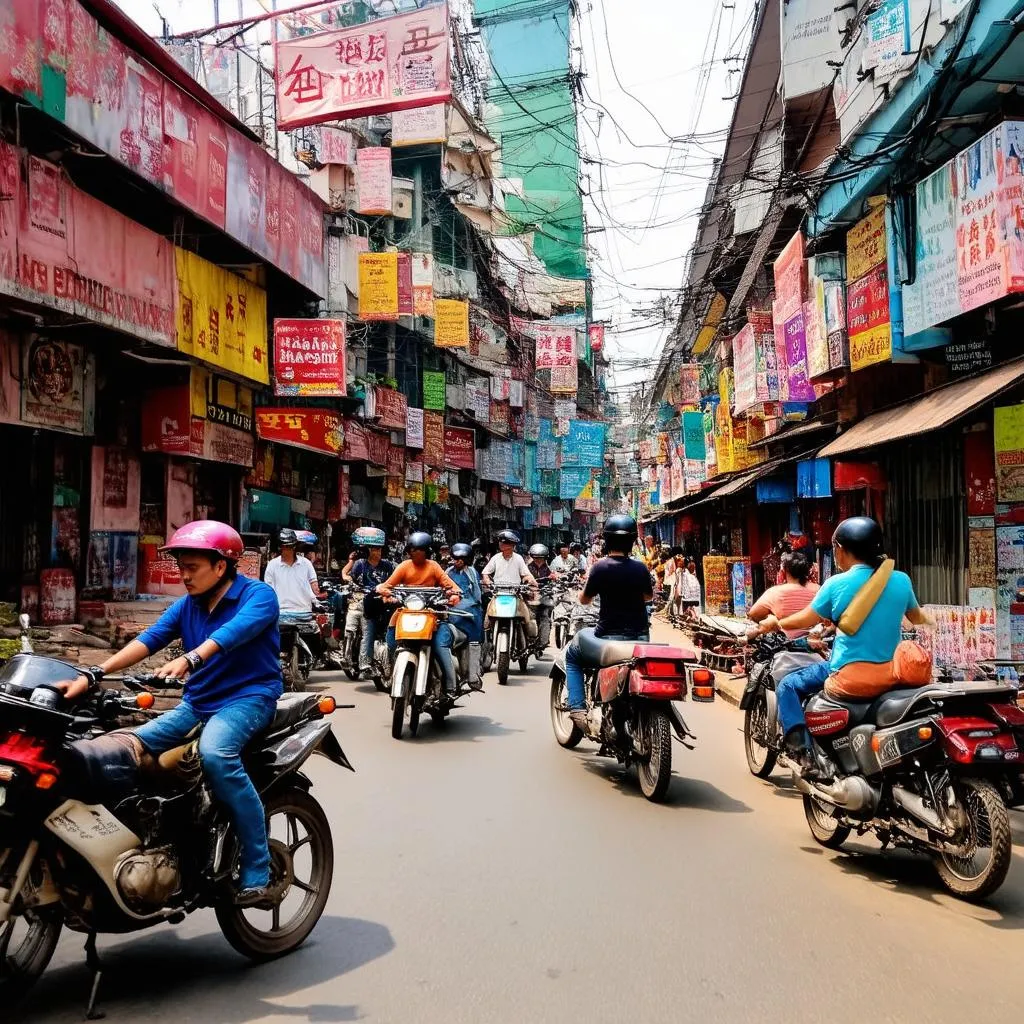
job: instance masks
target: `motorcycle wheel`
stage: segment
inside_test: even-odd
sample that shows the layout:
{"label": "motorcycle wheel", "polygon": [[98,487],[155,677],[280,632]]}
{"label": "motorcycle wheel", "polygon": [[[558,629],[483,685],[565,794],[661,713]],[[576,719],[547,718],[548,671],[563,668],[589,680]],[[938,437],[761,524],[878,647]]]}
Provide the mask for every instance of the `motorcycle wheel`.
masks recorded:
{"label": "motorcycle wheel", "polygon": [[413,666],[408,666],[403,684],[403,697],[393,698],[392,723],[391,734],[394,739],[401,740],[402,736],[407,705],[411,707],[414,700],[415,680],[415,672]]}
{"label": "motorcycle wheel", "polygon": [[965,854],[960,856],[945,852],[936,854],[934,860],[937,872],[944,886],[954,895],[969,900],[981,899],[998,889],[1005,879],[1011,861],[1012,847],[1010,823],[1005,803],[997,790],[988,782],[976,779],[961,779],[957,787],[961,811],[966,819]]}
{"label": "motorcycle wheel", "polygon": [[519,659],[519,667],[521,673],[526,674],[529,668],[530,657],[531,656],[527,655]]}
{"label": "motorcycle wheel", "polygon": [[767,700],[763,689],[760,689],[752,705],[746,709],[744,719],[744,747],[749,771],[756,777],[765,778],[771,775],[777,761],[777,752],[760,741],[757,737],[764,737],[767,729],[768,713]]}
{"label": "motorcycle wheel", "polygon": [[24,915],[12,916],[0,930],[0,1004],[12,1009],[24,999],[50,962],[60,937],[64,920],[62,908],[57,906],[27,911]]}
{"label": "motorcycle wheel", "polygon": [[345,673],[350,680],[355,681],[360,679],[361,673],[358,667],[359,649],[360,645],[358,635],[354,633],[346,633],[343,658],[343,665]]}
{"label": "motorcycle wheel", "polygon": [[410,710],[409,711],[409,727],[411,736],[414,737],[417,735],[421,711],[422,711],[423,699],[414,696],[409,699]]}
{"label": "motorcycle wheel", "polygon": [[649,709],[642,709],[642,728],[645,734],[646,746],[650,752],[648,757],[638,762],[638,773],[641,791],[646,798],[654,803],[664,801],[671,779],[671,727],[667,712],[661,707],[656,706]]}
{"label": "motorcycle wheel", "polygon": [[556,624],[554,638],[556,648],[561,649],[565,646],[565,628],[560,624]]}
{"label": "motorcycle wheel", "polygon": [[293,647],[289,661],[289,673],[291,680],[291,689],[295,692],[303,692],[308,675],[303,673],[300,654],[297,641]]}
{"label": "motorcycle wheel", "polygon": [[839,849],[849,837],[851,829],[841,824],[836,816],[835,808],[809,795],[804,795],[803,802],[806,820],[813,837],[819,844],[829,849]]}
{"label": "motorcycle wheel", "polygon": [[492,645],[490,639],[490,633],[485,631],[484,638],[481,645],[481,674],[490,670],[494,661]]}
{"label": "motorcycle wheel", "polygon": [[[283,790],[268,797],[266,803],[267,827],[271,850],[271,887],[286,882],[280,901],[272,909],[242,908],[231,902],[220,902],[214,907],[218,923],[225,937],[235,950],[255,961],[266,961],[292,952],[306,939],[321,917],[330,893],[334,864],[332,835],[328,819],[320,804],[307,792],[298,788]],[[291,914],[282,925],[282,915],[290,910]]]}
{"label": "motorcycle wheel", "polygon": [[572,722],[567,711],[563,710],[568,704],[567,686],[565,679],[556,677],[552,681],[550,695],[550,709],[552,725],[556,740],[563,748],[572,749],[579,745],[584,736],[583,731]]}
{"label": "motorcycle wheel", "polygon": [[508,633],[503,631],[497,635],[496,669],[499,685],[507,685],[510,665],[510,652],[509,647],[511,638]]}

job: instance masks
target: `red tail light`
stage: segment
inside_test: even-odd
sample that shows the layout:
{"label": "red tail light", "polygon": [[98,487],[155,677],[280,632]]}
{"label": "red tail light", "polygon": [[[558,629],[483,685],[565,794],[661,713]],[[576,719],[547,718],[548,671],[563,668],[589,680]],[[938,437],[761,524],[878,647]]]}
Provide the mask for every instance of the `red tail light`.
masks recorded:
{"label": "red tail light", "polygon": [[676,661],[648,659],[641,663],[640,667],[647,676],[658,678],[665,678],[685,676],[685,664]]}
{"label": "red tail light", "polygon": [[652,698],[674,700],[684,698],[686,686],[685,676],[673,674],[672,676],[659,676],[645,672],[641,666],[630,671],[629,686],[630,694]]}
{"label": "red tail light", "polygon": [[24,733],[11,732],[0,738],[0,763],[17,766],[37,777],[58,775],[58,768],[47,759],[45,745],[40,741]]}

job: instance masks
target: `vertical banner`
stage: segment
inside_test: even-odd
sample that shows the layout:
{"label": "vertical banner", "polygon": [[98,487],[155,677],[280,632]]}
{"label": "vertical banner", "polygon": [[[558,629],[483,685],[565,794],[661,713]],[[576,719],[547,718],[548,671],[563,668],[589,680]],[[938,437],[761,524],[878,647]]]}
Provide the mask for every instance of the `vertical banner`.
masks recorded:
{"label": "vertical banner", "polygon": [[398,309],[399,315],[414,315],[414,304],[412,274],[412,254],[404,252],[399,252],[397,265]]}
{"label": "vertical banner", "polygon": [[386,147],[365,147],[358,150],[357,157],[358,212],[362,214],[385,216],[391,216],[393,207],[391,150]]}
{"label": "vertical banner", "polygon": [[345,321],[336,319],[274,319],[274,346],[275,358],[274,393],[278,396],[301,396],[342,397],[346,395],[345,334]]}
{"label": "vertical banner", "polygon": [[1011,406],[995,407],[994,412],[994,435],[996,486],[998,502],[1009,503],[1024,502],[1024,403]]}
{"label": "vertical banner", "polygon": [[445,429],[443,413],[430,411],[424,411],[424,450],[426,463],[439,469],[443,466],[444,455]]}
{"label": "vertical banner", "polygon": [[545,323],[532,325],[536,341],[536,360],[535,365],[537,369],[550,369],[567,366],[576,362],[576,328],[570,325]]}
{"label": "vertical banner", "polygon": [[892,331],[890,322],[887,235],[884,203],[879,203],[847,233],[847,321],[850,343],[850,367],[855,371],[892,358]]}
{"label": "vertical banner", "polygon": [[605,324],[591,324],[588,329],[590,345],[592,353],[599,353],[604,349]]}
{"label": "vertical banner", "polygon": [[551,379],[550,390],[552,394],[576,394],[578,390],[578,367],[575,359],[570,365],[558,366],[551,370]]}
{"label": "vertical banner", "polygon": [[423,371],[423,396],[424,410],[444,411],[446,404],[446,379],[443,371]]}
{"label": "vertical banner", "polygon": [[806,268],[804,257],[804,242],[802,234],[799,230],[787,244],[773,265],[773,271],[778,309],[776,316],[776,322],[784,322],[801,310],[803,299]]}
{"label": "vertical banner", "polygon": [[755,405],[758,401],[757,390],[755,348],[753,327],[748,323],[736,334],[732,341],[734,376],[735,381],[734,392],[734,414],[740,414]]}
{"label": "vertical banner", "polygon": [[359,253],[359,319],[365,321],[397,321],[399,305],[398,284],[398,254],[394,252],[376,253]]}
{"label": "vertical banner", "polygon": [[435,346],[445,348],[465,348],[469,346],[469,304],[466,300],[434,299]]}
{"label": "vertical banner", "polygon": [[412,262],[413,313],[417,316],[434,317],[433,270],[433,255],[425,253],[414,253]]}
{"label": "vertical banner", "polygon": [[680,404],[684,406],[697,406],[700,402],[700,364],[683,364],[680,369],[680,385],[679,392]]}
{"label": "vertical banner", "polygon": [[704,414],[700,412],[683,412],[682,417],[682,428],[685,460],[698,460],[702,465],[706,456],[704,418]]}

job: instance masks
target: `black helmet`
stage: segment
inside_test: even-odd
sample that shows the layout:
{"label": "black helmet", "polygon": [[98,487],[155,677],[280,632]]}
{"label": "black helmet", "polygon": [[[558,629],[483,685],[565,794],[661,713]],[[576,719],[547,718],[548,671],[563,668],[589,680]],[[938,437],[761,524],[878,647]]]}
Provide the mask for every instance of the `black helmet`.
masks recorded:
{"label": "black helmet", "polygon": [[508,542],[517,545],[521,542],[519,536],[510,530],[503,530],[498,535],[497,539],[498,543]]}
{"label": "black helmet", "polygon": [[613,547],[617,550],[629,551],[636,539],[638,534],[638,528],[635,519],[628,515],[613,515],[605,521],[602,533],[606,546]]}
{"label": "black helmet", "polygon": [[580,553],[582,550],[582,545],[578,542],[573,542],[570,547],[571,553]]}
{"label": "black helmet", "polygon": [[545,559],[549,557],[549,549],[544,545],[539,543],[532,546],[529,550],[529,555],[532,557]]}
{"label": "black helmet", "polygon": [[883,540],[881,528],[875,520],[869,517],[860,516],[846,519],[839,524],[833,535],[832,542],[840,546],[858,560],[874,565],[878,565],[883,554]]}
{"label": "black helmet", "polygon": [[416,531],[410,537],[408,543],[409,550],[421,550],[425,551],[429,554],[432,548],[433,540],[429,533],[421,531]]}
{"label": "black helmet", "polygon": [[456,559],[471,560],[473,556],[473,550],[470,544],[463,542],[459,542],[452,545],[451,552],[452,557]]}
{"label": "black helmet", "polygon": [[279,542],[281,546],[297,546],[298,542],[297,534],[293,529],[287,528],[283,528],[279,534]]}

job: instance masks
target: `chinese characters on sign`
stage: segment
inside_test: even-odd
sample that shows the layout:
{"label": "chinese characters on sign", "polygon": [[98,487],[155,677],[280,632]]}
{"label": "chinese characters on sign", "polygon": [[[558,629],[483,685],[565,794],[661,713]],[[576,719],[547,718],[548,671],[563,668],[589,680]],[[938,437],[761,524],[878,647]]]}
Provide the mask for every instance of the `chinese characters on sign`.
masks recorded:
{"label": "chinese characters on sign", "polygon": [[274,319],[275,372],[275,396],[304,396],[341,397],[346,394],[345,365],[345,324],[343,320],[323,319]]}
{"label": "chinese characters on sign", "polygon": [[576,361],[576,353],[575,349],[576,335],[575,328],[569,325],[549,324],[534,324],[533,329],[536,339],[536,369],[543,369],[574,366]]}
{"label": "chinese characters on sign", "polygon": [[439,4],[406,14],[332,32],[323,32],[278,42],[276,55],[278,127],[282,129],[337,119],[349,119],[376,113],[422,107],[445,102],[451,95],[449,64],[449,26],[447,4]]}
{"label": "chinese characters on sign", "polygon": [[887,255],[887,234],[884,204],[879,204],[847,233],[847,271],[849,282],[847,296],[847,321],[850,344],[850,366],[853,371],[892,358],[892,334],[889,311],[889,289]]}
{"label": "chinese characters on sign", "polygon": [[447,138],[446,121],[446,105],[441,103],[429,106],[403,110],[397,110],[392,113],[392,147],[444,142]]}

